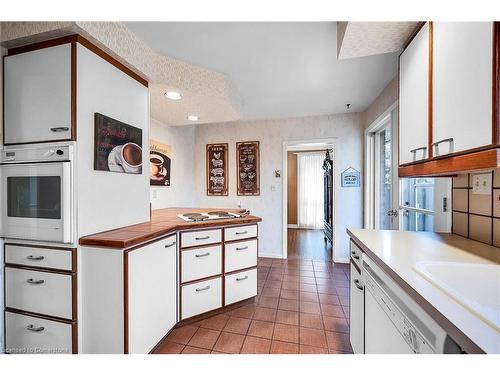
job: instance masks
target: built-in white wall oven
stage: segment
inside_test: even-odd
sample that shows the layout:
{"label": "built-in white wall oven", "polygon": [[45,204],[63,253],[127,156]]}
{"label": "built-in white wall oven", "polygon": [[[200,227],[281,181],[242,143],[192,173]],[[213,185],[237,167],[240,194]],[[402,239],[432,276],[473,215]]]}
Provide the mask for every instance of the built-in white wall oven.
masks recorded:
{"label": "built-in white wall oven", "polygon": [[0,171],[1,181],[1,237],[10,238],[63,243],[71,243],[73,239],[73,145],[46,145],[23,148],[2,150]]}

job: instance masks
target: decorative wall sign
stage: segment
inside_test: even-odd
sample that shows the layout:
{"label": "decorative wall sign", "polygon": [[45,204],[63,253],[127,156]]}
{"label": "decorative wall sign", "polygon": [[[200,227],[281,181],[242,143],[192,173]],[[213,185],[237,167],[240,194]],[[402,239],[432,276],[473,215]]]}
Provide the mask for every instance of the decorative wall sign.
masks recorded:
{"label": "decorative wall sign", "polygon": [[207,195],[226,196],[228,195],[228,143],[222,143],[220,144],[206,144],[206,161]]}
{"label": "decorative wall sign", "polygon": [[170,186],[171,170],[171,146],[166,144],[161,143],[155,140],[150,139],[150,186]]}
{"label": "decorative wall sign", "polygon": [[126,124],[96,112],[94,115],[95,126],[94,131],[94,169],[98,170],[136,174],[142,174],[142,129]]}
{"label": "decorative wall sign", "polygon": [[260,166],[259,143],[258,141],[252,141],[250,142],[237,142],[236,146],[237,168],[237,195],[251,195],[255,196],[260,195]]}
{"label": "decorative wall sign", "polygon": [[360,172],[355,169],[351,167],[349,167],[349,168],[342,172],[341,175],[341,186],[344,187],[360,187]]}

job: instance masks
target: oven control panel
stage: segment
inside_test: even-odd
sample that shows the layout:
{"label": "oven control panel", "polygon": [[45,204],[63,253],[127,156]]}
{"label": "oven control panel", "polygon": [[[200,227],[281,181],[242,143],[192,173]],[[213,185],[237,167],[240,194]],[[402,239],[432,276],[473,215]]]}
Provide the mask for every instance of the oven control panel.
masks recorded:
{"label": "oven control panel", "polygon": [[73,150],[71,145],[55,145],[49,146],[28,148],[10,149],[2,150],[1,155],[1,164],[14,163],[29,163],[58,161],[58,162],[71,160],[73,155]]}

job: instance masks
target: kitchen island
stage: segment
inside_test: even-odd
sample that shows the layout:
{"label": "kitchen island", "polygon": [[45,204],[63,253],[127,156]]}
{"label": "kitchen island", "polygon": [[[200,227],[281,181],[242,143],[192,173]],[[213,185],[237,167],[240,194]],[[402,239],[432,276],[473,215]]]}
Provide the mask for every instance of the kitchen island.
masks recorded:
{"label": "kitchen island", "polygon": [[[470,276],[476,266],[482,267],[486,265],[490,270],[500,262],[500,252],[494,247],[451,234],[355,229],[347,231],[352,240],[351,251],[355,253],[362,253],[361,259],[368,258],[387,275],[427,314],[440,326],[463,351],[470,353],[500,353],[500,332],[495,322],[490,321],[450,294],[453,288],[451,284],[449,289],[437,286],[425,272],[429,266],[458,267],[458,272],[453,268],[447,275],[453,275],[464,280],[471,280],[466,284],[469,290],[475,286],[479,288],[490,288],[500,294],[500,284],[484,285],[476,278]],[[456,286],[454,292],[468,292]],[[482,293],[478,289],[477,296]],[[365,287],[365,302],[367,291]]]}
{"label": "kitchen island", "polygon": [[[152,211],[151,221],[83,237],[79,240],[79,331],[84,336],[79,340],[82,353],[149,353],[156,347],[175,325],[198,319],[211,313],[252,301],[257,294],[257,265],[259,217],[245,214],[240,217],[226,217],[213,220],[187,221],[178,216],[188,213],[202,213],[221,209],[170,208]],[[223,210],[237,214],[238,210]]]}

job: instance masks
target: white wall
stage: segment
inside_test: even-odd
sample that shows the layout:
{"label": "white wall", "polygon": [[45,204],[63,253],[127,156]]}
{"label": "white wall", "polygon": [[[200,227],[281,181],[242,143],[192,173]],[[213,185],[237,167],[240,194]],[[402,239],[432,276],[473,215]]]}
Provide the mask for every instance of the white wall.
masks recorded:
{"label": "white wall", "polygon": [[[201,207],[218,207],[234,208],[240,200],[243,207],[250,209],[252,213],[263,218],[259,228],[260,232],[259,251],[260,256],[282,256],[282,191],[283,179],[274,177],[274,171],[283,169],[282,151],[283,141],[304,140],[319,138],[336,138],[335,183],[335,198],[337,214],[337,220],[335,224],[336,247],[336,260],[347,260],[349,256],[346,228],[362,228],[362,188],[340,188],[340,173],[349,167],[362,171],[364,116],[358,113],[286,119],[232,122],[217,124],[198,125],[195,130],[195,205]],[[239,141],[255,141],[260,141],[261,177],[261,195],[256,197],[239,197],[236,193],[236,165],[235,144]],[[206,196],[206,185],[205,144],[227,142],[229,146],[229,196],[225,197]]]}
{"label": "white wall", "polygon": [[149,97],[148,88],[144,86],[79,44],[77,44],[77,151],[78,179],[78,237],[90,234],[148,221],[150,216],[149,203],[149,163],[146,162],[141,175],[109,172],[105,171],[95,171],[93,167],[94,145],[94,113],[98,112],[115,119],[142,129],[143,160],[149,161]]}
{"label": "white wall", "polygon": [[168,126],[154,119],[151,119],[150,136],[153,139],[172,146],[171,169],[171,185],[167,187],[158,187],[150,186],[152,208],[156,209],[170,207],[193,207],[195,190],[194,187],[194,150],[195,126]]}

